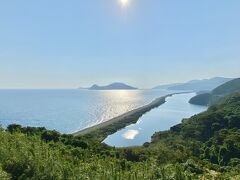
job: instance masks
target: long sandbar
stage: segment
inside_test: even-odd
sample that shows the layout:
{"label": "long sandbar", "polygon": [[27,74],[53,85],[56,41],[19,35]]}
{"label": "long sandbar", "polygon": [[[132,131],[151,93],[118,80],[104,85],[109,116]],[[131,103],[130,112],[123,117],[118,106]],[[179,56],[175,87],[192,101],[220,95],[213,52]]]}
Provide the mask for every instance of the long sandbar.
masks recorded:
{"label": "long sandbar", "polygon": [[74,136],[90,134],[93,132],[99,131],[98,132],[97,134],[103,136],[100,139],[106,138],[108,135],[112,134],[121,129],[131,124],[132,124],[136,123],[141,116],[147,112],[165,103],[166,102],[166,98],[175,94],[180,94],[178,93],[172,93],[174,94],[169,94],[158,98],[146,105],[130,111],[109,120],[93,126],[79,131],[75,133],[73,133]]}

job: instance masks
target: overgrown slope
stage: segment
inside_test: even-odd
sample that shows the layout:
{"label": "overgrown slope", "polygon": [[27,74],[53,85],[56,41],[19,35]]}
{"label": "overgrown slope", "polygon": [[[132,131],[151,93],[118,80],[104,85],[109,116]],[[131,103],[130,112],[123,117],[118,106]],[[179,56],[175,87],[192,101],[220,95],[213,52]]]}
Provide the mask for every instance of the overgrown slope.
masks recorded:
{"label": "overgrown slope", "polygon": [[211,105],[216,103],[222,99],[224,97],[231,94],[236,92],[240,92],[240,78],[236,78],[238,79],[234,79],[219,86],[213,90],[209,93],[207,93],[199,94],[190,99],[189,103],[199,105]]}

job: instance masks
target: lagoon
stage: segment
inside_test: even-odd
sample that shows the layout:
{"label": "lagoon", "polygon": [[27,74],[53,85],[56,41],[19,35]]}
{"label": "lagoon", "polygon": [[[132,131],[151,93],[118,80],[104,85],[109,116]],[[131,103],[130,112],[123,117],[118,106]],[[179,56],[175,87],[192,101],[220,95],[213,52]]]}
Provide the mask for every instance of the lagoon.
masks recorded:
{"label": "lagoon", "polygon": [[137,146],[141,145],[146,142],[151,142],[151,137],[155,132],[167,130],[171,127],[181,122],[182,118],[187,118],[204,111],[208,108],[207,107],[194,105],[188,103],[189,99],[196,95],[195,93],[188,93],[186,94],[176,94],[172,96],[167,98],[165,103],[157,108],[156,108],[145,114],[140,118],[136,124],[133,124],[107,137],[104,141],[107,145],[118,147]]}

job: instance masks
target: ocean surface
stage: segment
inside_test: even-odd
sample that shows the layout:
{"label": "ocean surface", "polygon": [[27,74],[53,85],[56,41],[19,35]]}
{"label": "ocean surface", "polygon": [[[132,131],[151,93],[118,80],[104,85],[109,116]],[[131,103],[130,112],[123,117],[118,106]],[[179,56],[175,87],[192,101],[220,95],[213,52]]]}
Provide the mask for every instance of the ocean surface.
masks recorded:
{"label": "ocean surface", "polygon": [[93,125],[95,125],[134,109],[149,103],[156,98],[172,93],[174,91],[154,90],[115,90],[101,91],[79,90],[0,90],[0,124],[4,127],[10,124],[15,123],[25,126],[45,127],[49,129],[54,129],[62,133],[72,133]]}
{"label": "ocean surface", "polygon": [[133,124],[107,137],[104,142],[109,145],[119,147],[136,146],[141,145],[146,142],[151,142],[151,137],[155,132],[167,130],[174,125],[180,123],[183,118],[187,118],[204,111],[208,108],[203,106],[192,105],[188,103],[189,99],[195,95],[195,93],[189,93],[187,94],[179,94],[171,96],[166,99],[166,103],[158,107],[143,115],[136,124]]}

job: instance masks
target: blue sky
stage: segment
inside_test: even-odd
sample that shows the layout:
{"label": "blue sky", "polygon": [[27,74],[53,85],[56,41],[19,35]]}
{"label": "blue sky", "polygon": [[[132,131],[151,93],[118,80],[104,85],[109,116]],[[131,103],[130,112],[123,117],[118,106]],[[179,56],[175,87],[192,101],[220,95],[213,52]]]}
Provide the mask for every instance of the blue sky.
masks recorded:
{"label": "blue sky", "polygon": [[0,88],[74,88],[80,86],[88,86],[94,83],[105,84],[112,82],[125,82],[138,87],[149,87],[161,84],[206,78],[215,76],[240,77],[240,0],[203,0],[199,1],[191,0],[131,0],[128,6],[124,8],[120,6],[118,0],[44,0],[38,1],[26,0],[22,1],[14,0],[0,1]]}

